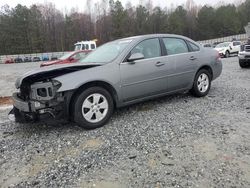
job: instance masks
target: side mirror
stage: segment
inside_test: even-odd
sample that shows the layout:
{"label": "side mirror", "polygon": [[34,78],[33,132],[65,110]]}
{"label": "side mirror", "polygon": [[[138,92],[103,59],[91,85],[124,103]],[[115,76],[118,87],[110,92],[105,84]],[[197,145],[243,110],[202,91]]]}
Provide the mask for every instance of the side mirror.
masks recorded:
{"label": "side mirror", "polygon": [[230,50],[232,50],[232,46],[229,46]]}
{"label": "side mirror", "polygon": [[70,56],[69,61],[71,61],[75,60],[72,56],[71,58]]}
{"label": "side mirror", "polygon": [[141,53],[135,53],[133,54],[128,58],[128,62],[133,62],[137,60],[140,60],[145,58],[143,54]]}

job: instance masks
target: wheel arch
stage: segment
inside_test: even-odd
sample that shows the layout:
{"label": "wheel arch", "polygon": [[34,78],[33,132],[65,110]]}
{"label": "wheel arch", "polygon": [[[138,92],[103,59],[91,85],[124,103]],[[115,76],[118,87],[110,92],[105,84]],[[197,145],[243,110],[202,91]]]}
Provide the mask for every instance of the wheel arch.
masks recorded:
{"label": "wheel arch", "polygon": [[208,93],[211,86],[211,85],[210,83],[207,90],[208,91],[206,91],[203,93],[202,93],[199,91],[197,91],[197,86],[196,86],[198,77],[197,77],[199,72],[202,70],[205,70],[211,74],[211,78],[210,82],[211,84],[211,82],[213,78],[213,71],[211,67],[212,66],[206,65],[201,66],[196,72],[193,80],[192,89],[191,87],[190,91],[194,96],[198,97],[202,97],[206,95],[208,94],[206,93]]}
{"label": "wheel arch", "polygon": [[117,107],[118,100],[118,96],[117,92],[114,87],[110,84],[104,81],[91,81],[86,83],[85,83],[81,85],[81,86],[74,90],[69,100],[68,105],[68,113],[69,117],[72,117],[73,111],[73,106],[76,99],[79,94],[85,89],[92,87],[101,87],[107,90],[110,94],[112,98],[114,103],[114,107]]}
{"label": "wheel arch", "polygon": [[213,71],[211,67],[212,66],[206,65],[204,65],[200,67],[197,71],[195,75],[201,70],[204,69],[208,71],[211,75],[211,80],[213,80]]}

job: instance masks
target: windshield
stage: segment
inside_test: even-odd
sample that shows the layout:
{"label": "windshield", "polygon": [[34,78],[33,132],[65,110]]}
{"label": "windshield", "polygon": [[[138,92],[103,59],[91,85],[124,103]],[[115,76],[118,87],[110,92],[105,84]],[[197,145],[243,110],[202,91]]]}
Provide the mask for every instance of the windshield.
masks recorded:
{"label": "windshield", "polygon": [[95,63],[106,63],[110,62],[116,58],[123,50],[132,40],[118,40],[120,41],[115,41],[107,43],[101,46],[94,51],[92,52],[85,58],[80,62],[84,63],[88,62]]}
{"label": "windshield", "polygon": [[65,54],[58,59],[63,60],[64,60],[68,58],[76,52],[69,52]]}
{"label": "windshield", "polygon": [[81,50],[81,44],[76,44],[75,47],[74,51],[75,50],[76,51]]}
{"label": "windshield", "polygon": [[216,48],[228,47],[230,43],[231,42],[227,42],[225,43],[221,43],[216,46]]}

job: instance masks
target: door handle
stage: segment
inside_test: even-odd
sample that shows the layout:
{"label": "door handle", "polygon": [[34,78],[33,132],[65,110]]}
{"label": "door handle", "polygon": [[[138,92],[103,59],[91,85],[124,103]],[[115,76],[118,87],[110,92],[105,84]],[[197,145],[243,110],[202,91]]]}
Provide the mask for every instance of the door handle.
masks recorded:
{"label": "door handle", "polygon": [[196,60],[197,58],[193,56],[192,57],[191,55],[190,60]]}
{"label": "door handle", "polygon": [[154,65],[158,67],[165,65],[166,64],[162,62],[158,62]]}

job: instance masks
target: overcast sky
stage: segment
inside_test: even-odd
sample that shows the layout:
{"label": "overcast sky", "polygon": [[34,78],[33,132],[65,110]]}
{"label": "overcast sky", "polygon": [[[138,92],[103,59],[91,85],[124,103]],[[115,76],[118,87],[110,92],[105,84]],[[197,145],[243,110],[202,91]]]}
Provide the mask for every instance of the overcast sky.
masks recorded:
{"label": "overcast sky", "polygon": [[[64,12],[67,8],[68,12],[71,8],[76,8],[80,11],[85,11],[86,0],[0,0],[0,6],[7,4],[12,7],[14,7],[18,4],[29,6],[33,4],[40,3],[48,2],[52,2],[55,4],[56,8]],[[175,7],[179,5],[185,4],[186,0],[152,0],[154,6],[158,5],[162,7],[171,7],[171,3]],[[201,5],[208,4],[214,6],[215,6],[222,3],[220,2],[228,3],[232,3],[241,1],[243,0],[223,0],[225,1],[217,0],[193,0],[196,4]],[[124,5],[129,1],[134,5],[136,5],[140,2],[143,2],[144,0],[121,0],[121,1]],[[98,1],[101,1],[99,0],[92,0],[93,4]]]}

